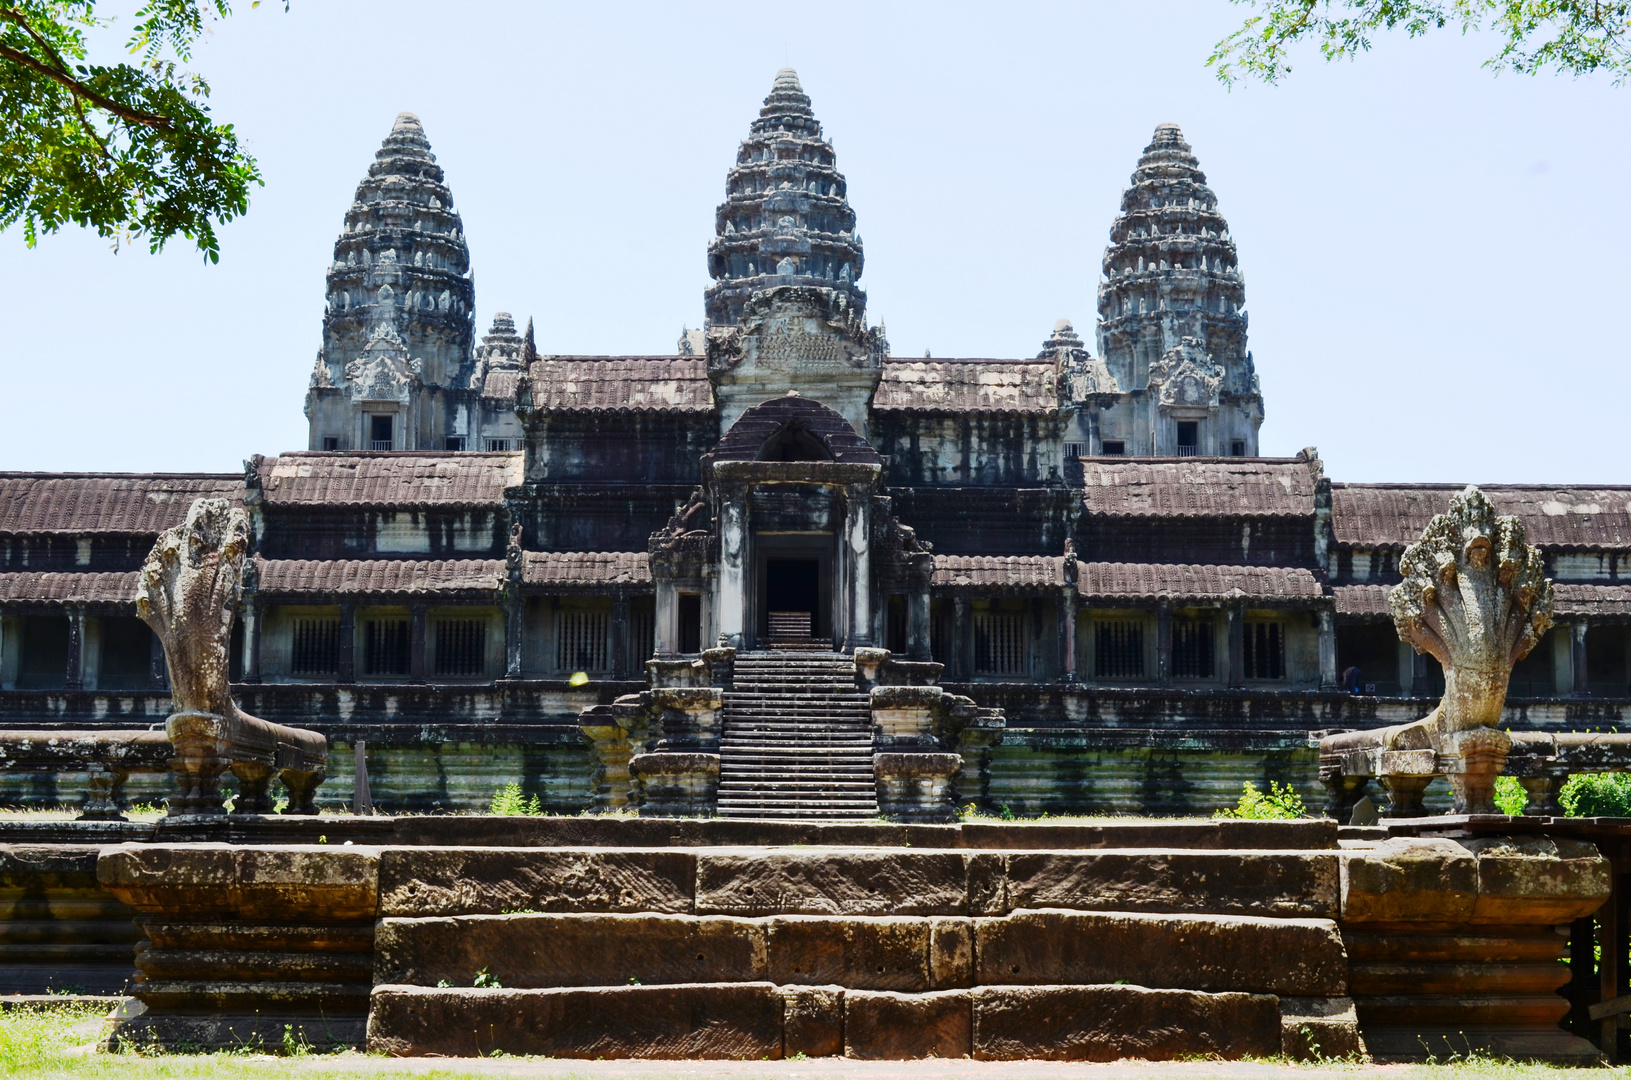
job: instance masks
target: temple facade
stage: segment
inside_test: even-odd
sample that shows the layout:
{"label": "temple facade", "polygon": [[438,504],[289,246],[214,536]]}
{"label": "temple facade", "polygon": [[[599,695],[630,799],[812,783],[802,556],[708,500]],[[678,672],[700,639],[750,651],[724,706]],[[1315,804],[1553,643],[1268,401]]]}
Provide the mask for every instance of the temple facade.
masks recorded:
{"label": "temple facade", "polygon": [[[329,268],[321,347],[306,400],[307,449],[247,459],[242,475],[0,474],[0,724],[25,727],[150,725],[169,711],[162,657],[134,613],[136,571],[159,531],[181,521],[195,496],[227,496],[248,510],[255,540],[232,651],[237,698],[252,714],[328,734],[340,794],[354,742],[366,739],[375,803],[390,809],[477,808],[512,779],[555,811],[616,804],[641,756],[683,751],[738,762],[775,757],[733,712],[851,666],[849,690],[896,681],[968,702],[934,745],[963,760],[950,779],[959,802],[1023,811],[1190,813],[1232,803],[1243,779],[1313,785],[1319,733],[1419,718],[1443,684],[1434,662],[1399,643],[1385,603],[1401,551],[1460,486],[1346,484],[1329,477],[1312,447],[1289,459],[1258,455],[1264,401],[1250,351],[1236,246],[1192,150],[1174,124],[1157,126],[1112,222],[1091,335],[1062,320],[1011,359],[901,358],[867,317],[863,251],[843,174],[794,72],[781,71],[729,169],[708,252],[703,320],[668,356],[553,355],[504,312],[477,341],[474,287],[462,224],[419,121],[403,113],[359,187]],[[1508,711],[1536,729],[1616,724],[1631,706],[1630,488],[1485,485],[1498,511],[1522,518],[1556,582],[1558,628],[1516,671]],[[650,734],[630,741],[627,702],[665,686],[721,690],[723,734],[658,707]],[[900,734],[884,720],[838,731],[860,698],[812,719],[832,762],[863,760]],[[801,759],[785,771],[787,789],[845,790],[848,764],[823,774]],[[828,659],[776,681],[755,657],[802,652]],[[0,798],[50,802],[51,780],[0,778]]]}

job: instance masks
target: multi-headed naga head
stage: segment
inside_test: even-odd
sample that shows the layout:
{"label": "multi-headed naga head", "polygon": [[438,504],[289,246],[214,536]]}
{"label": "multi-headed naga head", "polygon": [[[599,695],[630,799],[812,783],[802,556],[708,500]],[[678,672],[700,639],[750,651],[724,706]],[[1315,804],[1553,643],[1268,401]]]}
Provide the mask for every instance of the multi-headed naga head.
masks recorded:
{"label": "multi-headed naga head", "polygon": [[1486,496],[1474,485],[1453,498],[1447,512],[1434,517],[1417,543],[1407,548],[1399,562],[1404,581],[1390,592],[1390,602],[1400,639],[1439,660],[1445,675],[1445,694],[1438,711],[1438,729],[1445,733],[1495,726],[1499,720],[1513,666],[1531,651],[1552,625],[1553,583],[1544,577],[1540,551],[1526,543],[1523,526],[1516,517],[1498,517]]}

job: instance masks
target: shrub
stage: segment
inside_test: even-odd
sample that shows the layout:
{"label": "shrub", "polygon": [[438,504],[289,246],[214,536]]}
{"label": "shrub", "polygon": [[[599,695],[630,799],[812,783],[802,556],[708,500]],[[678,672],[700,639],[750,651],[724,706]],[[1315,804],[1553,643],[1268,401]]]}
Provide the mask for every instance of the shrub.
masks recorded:
{"label": "shrub", "polygon": [[1568,817],[1631,817],[1631,774],[1619,773],[1575,774],[1562,787],[1559,794],[1559,802]]}
{"label": "shrub", "polygon": [[1501,775],[1496,778],[1494,793],[1494,802],[1500,813],[1511,815],[1521,815],[1526,807],[1530,796],[1515,776]]}
{"label": "shrub", "polygon": [[1283,786],[1279,782],[1271,781],[1269,793],[1262,792],[1250,781],[1246,781],[1236,807],[1232,810],[1224,809],[1215,812],[1214,817],[1263,820],[1278,819],[1293,819],[1306,816],[1306,808],[1301,798],[1289,783]]}
{"label": "shrub", "polygon": [[538,816],[542,814],[540,799],[536,794],[529,799],[524,797],[519,782],[512,782],[497,789],[493,797],[489,812],[496,816]]}

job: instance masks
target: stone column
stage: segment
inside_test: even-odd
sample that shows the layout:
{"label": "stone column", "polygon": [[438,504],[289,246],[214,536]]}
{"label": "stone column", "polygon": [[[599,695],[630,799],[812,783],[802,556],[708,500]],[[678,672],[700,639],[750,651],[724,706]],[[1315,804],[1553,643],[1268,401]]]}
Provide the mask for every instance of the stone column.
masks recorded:
{"label": "stone column", "polygon": [[1172,611],[1170,606],[1164,604],[1159,607],[1157,615],[1157,682],[1162,685],[1169,685],[1172,681]]}
{"label": "stone column", "polygon": [[620,591],[614,595],[612,621],[612,662],[614,678],[622,680],[629,677],[630,644],[629,605],[627,594]]}
{"label": "stone column", "polygon": [[870,551],[871,501],[869,490],[851,486],[846,491],[846,545],[849,549],[850,635],[845,648],[869,647],[873,640],[871,597]]}
{"label": "stone column", "polygon": [[932,659],[931,630],[931,604],[932,556],[920,555],[911,559],[910,590],[907,597],[907,654],[909,659],[916,661],[928,661]]}
{"label": "stone column", "polygon": [[1321,686],[1328,689],[1336,687],[1338,681],[1334,611],[1327,609],[1319,612],[1319,653]]}
{"label": "stone column", "polygon": [[71,690],[77,690],[83,687],[85,636],[85,611],[81,608],[71,608],[66,611],[69,631],[64,688]]}
{"label": "stone column", "polygon": [[1582,620],[1572,625],[1571,632],[1573,680],[1572,691],[1575,696],[1585,696],[1589,694],[1589,675],[1587,661],[1586,639],[1589,626],[1588,621]]}
{"label": "stone column", "polygon": [[518,679],[522,677],[525,636],[525,601],[519,590],[513,586],[505,590],[503,597],[503,609],[505,621],[505,679]]}
{"label": "stone column", "polygon": [[1227,630],[1228,646],[1228,684],[1232,689],[1244,686],[1244,607],[1237,603],[1227,610],[1228,626]]}
{"label": "stone column", "polygon": [[246,683],[257,683],[261,680],[260,661],[261,614],[258,596],[250,594],[243,597],[242,616],[244,633],[243,637],[242,680]]}
{"label": "stone column", "polygon": [[418,604],[411,606],[410,667],[410,682],[421,683],[426,682],[426,653],[428,622],[428,610],[426,605]]}
{"label": "stone column", "polygon": [[670,578],[660,578],[655,582],[654,637],[654,651],[657,658],[670,659],[678,654],[678,597],[676,583]]}
{"label": "stone column", "polygon": [[972,638],[968,597],[959,595],[954,598],[954,620],[951,665],[956,679],[968,682],[972,677]]}
{"label": "stone column", "polygon": [[746,592],[746,560],[748,541],[748,528],[745,485],[734,484],[721,490],[719,508],[720,564],[718,584],[719,606],[717,613],[720,636],[729,647],[740,649],[744,646]]}
{"label": "stone column", "polygon": [[[340,606],[339,646],[337,681],[342,684],[350,684],[356,682],[357,665],[356,660],[356,604],[343,602]],[[257,659],[257,679],[258,677],[258,657]],[[246,681],[250,681],[247,676],[246,664]]]}
{"label": "stone column", "polygon": [[1078,594],[1075,585],[1071,584],[1061,590],[1059,605],[1060,669],[1065,682],[1077,682],[1076,667],[1076,631]]}

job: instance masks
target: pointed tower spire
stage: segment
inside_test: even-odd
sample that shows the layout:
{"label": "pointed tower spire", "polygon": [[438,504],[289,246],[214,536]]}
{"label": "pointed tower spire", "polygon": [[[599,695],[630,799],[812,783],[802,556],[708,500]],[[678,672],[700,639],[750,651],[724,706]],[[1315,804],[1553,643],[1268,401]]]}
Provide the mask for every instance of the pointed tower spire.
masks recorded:
{"label": "pointed tower spire", "polygon": [[417,394],[433,395],[431,388],[453,388],[469,377],[474,333],[474,292],[462,222],[418,117],[406,112],[399,114],[354,195],[328,271],[321,361],[327,368],[326,386],[313,389],[307,407],[313,447],[360,448],[384,441],[364,431],[366,415],[380,414],[386,400],[402,402],[401,414],[391,420],[392,449],[441,448],[444,436],[442,419],[428,402],[421,402],[419,423],[410,427],[408,402]]}
{"label": "pointed tower spire", "polygon": [[745,301],[756,291],[786,284],[820,286],[844,291],[857,314],[864,312],[865,295],[855,283],[863,269],[863,252],[843,175],[837,171],[831,143],[826,142],[796,73],[788,67],[779,71],[746,140],[740,144],[735,165],[727,175],[727,200],[716,209],[716,236],[708,248],[709,273],[715,282],[705,292],[706,318],[713,325],[732,325],[740,318]]}
{"label": "pointed tower spire", "polygon": [[1157,409],[1210,409],[1213,420],[1203,429],[1192,421],[1185,427],[1165,415],[1150,415],[1157,453],[1255,453],[1263,409],[1260,389],[1246,342],[1243,281],[1228,224],[1218,211],[1217,199],[1177,124],[1161,123],[1141,156],[1112,227],[1102,266],[1105,279],[1098,288],[1098,342],[1100,357],[1123,389],[1147,392],[1146,403]]}

